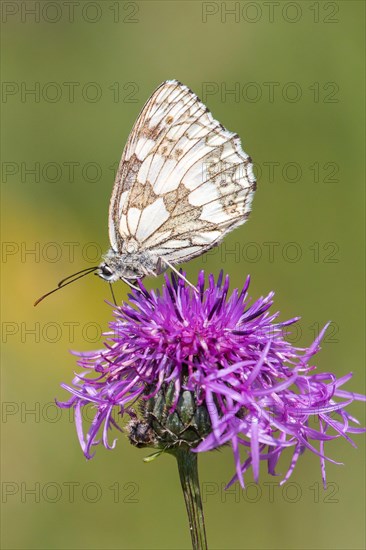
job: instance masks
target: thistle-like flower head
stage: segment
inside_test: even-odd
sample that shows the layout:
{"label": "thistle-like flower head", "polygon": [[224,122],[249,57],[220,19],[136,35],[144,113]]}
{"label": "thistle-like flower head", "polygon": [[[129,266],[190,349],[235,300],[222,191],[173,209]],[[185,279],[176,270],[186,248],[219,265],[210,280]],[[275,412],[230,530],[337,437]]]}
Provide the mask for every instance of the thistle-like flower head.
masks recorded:
{"label": "thistle-like flower head", "polygon": [[[130,416],[129,434],[131,442],[138,446],[150,446],[165,451],[184,444],[194,452],[208,451],[231,443],[236,472],[230,483],[237,480],[244,486],[243,474],[252,466],[254,479],[258,481],[260,460],[267,461],[269,473],[274,475],[277,462],[287,448],[292,448],[292,459],[282,482],[289,478],[302,452],[308,449],[319,456],[323,480],[325,485],[325,460],[333,461],[325,455],[325,443],[341,436],[353,443],[348,434],[364,431],[345,409],[354,400],[366,400],[365,396],[345,391],[340,387],[352,377],[352,373],[337,379],[333,373],[318,373],[312,362],[327,327],[323,329],[311,346],[306,349],[295,347],[284,338],[284,327],[297,322],[298,318],[276,323],[278,313],[270,314],[273,292],[251,303],[248,297],[249,277],[241,291],[235,289],[228,298],[229,279],[221,274],[216,282],[211,274],[205,287],[205,274],[200,272],[196,293],[180,279],[167,277],[161,293],[147,290],[140,282],[140,291],[133,291],[130,303],[117,308],[104,349],[95,352],[79,353],[79,364],[86,370],[74,379],[72,386],[63,385],[72,395],[71,400],[59,406],[75,408],[78,436],[85,455],[91,459],[91,447],[100,443],[99,433],[106,448],[114,448],[116,442],[108,443],[108,429],[118,427],[112,414],[115,409]],[[91,402],[95,404],[95,417],[85,437],[82,424],[82,408]],[[139,406],[137,414],[133,406],[137,401]]]}

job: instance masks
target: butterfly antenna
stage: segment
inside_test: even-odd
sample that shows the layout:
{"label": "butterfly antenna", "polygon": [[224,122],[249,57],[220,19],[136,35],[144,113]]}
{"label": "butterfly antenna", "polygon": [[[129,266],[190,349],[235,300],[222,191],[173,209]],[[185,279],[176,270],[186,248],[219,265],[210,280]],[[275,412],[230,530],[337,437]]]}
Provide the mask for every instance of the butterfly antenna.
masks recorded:
{"label": "butterfly antenna", "polygon": [[59,282],[57,286],[60,287],[64,286],[65,282],[72,278],[73,278],[78,275],[83,273],[87,274],[89,274],[85,272],[92,272],[96,270],[97,268],[98,267],[94,267],[90,268],[87,268],[75,273],[71,275],[66,277]]}
{"label": "butterfly antenna", "polygon": [[49,292],[43,295],[37,300],[35,301],[34,306],[36,306],[47,297],[57,291],[72,283],[85,276],[93,272],[97,269],[98,269],[98,266],[96,266],[91,268],[87,268],[65,278],[59,282],[57,287]]}

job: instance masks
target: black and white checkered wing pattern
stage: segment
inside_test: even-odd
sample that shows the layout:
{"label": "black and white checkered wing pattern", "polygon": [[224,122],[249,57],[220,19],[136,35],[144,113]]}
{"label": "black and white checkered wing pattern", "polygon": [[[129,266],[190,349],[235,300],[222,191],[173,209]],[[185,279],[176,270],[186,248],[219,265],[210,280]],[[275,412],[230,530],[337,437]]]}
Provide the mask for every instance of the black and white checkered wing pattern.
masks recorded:
{"label": "black and white checkered wing pattern", "polygon": [[224,128],[190,89],[177,81],[165,81],[151,96],[142,110],[130,135],[121,159],[110,204],[109,231],[112,248],[121,253],[124,242],[133,240],[138,250],[146,250],[173,263],[183,262],[201,254],[220,241],[227,232],[247,221],[255,188],[255,181],[251,159],[242,149],[239,137]]}

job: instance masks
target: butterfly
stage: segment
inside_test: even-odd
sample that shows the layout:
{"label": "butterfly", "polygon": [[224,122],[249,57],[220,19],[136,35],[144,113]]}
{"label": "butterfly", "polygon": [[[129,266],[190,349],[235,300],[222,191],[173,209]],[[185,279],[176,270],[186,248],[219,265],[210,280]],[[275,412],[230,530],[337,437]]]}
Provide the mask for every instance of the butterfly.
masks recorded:
{"label": "butterfly", "polygon": [[160,275],[168,266],[175,271],[174,264],[185,262],[202,254],[218,244],[228,232],[245,222],[249,214],[256,185],[251,158],[242,150],[239,136],[226,130],[219,122],[215,120],[208,109],[189,88],[176,80],[167,80],[158,87],[147,101],[139,115],[125,146],[116,176],[109,209],[109,235],[111,247],[98,268],[97,274],[110,283],[120,279],[132,284],[138,279],[151,275]]}
{"label": "butterfly", "polygon": [[169,267],[177,273],[179,277],[185,278],[174,266],[203,254],[219,243],[227,233],[245,222],[249,215],[256,184],[251,158],[242,150],[239,136],[225,129],[212,115],[191,89],[176,80],[167,80],[156,89],[143,107],[130,134],[117,171],[109,208],[109,237],[111,246],[99,266],[86,269],[62,280],[54,290],[41,297],[35,305],[53,292],[93,271],[102,278],[111,283],[121,279],[133,287],[136,281],[146,276],[159,275]]}

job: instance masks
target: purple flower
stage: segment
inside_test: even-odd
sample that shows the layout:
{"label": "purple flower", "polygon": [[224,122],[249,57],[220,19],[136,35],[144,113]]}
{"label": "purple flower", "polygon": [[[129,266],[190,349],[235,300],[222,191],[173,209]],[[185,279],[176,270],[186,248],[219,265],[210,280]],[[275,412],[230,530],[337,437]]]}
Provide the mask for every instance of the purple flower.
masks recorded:
{"label": "purple flower", "polygon": [[[107,435],[108,429],[119,428],[112,415],[115,409],[131,416],[130,439],[139,446],[152,446],[166,450],[177,445],[187,444],[193,452],[209,451],[225,444],[232,444],[236,473],[228,485],[238,480],[244,487],[243,475],[251,466],[254,478],[258,482],[260,461],[267,460],[268,472],[273,475],[281,454],[288,448],[292,447],[292,459],[281,484],[289,478],[301,454],[306,448],[319,456],[323,481],[325,485],[325,460],[336,463],[325,455],[325,443],[341,436],[354,445],[348,434],[365,432],[345,409],[354,400],[366,400],[365,396],[340,389],[352,377],[351,373],[337,379],[333,373],[317,373],[312,361],[327,327],[323,329],[312,345],[306,349],[295,347],[284,339],[284,327],[299,321],[296,317],[283,323],[276,322],[279,313],[269,314],[273,293],[250,304],[248,296],[249,277],[240,293],[236,288],[228,299],[229,279],[221,273],[216,283],[211,274],[205,289],[205,274],[200,272],[196,293],[180,279],[166,277],[162,292],[147,291],[143,285],[130,296],[131,304],[124,304],[116,309],[108,339],[103,350],[79,354],[79,365],[86,370],[74,379],[72,386],[62,385],[73,395],[67,403],[58,403],[63,407],[74,407],[79,439],[86,458],[91,458],[91,448],[99,443],[99,432],[105,448],[114,448],[116,441],[110,444]],[[90,403],[95,404],[95,416],[85,437],[82,424],[82,408]],[[144,418],[136,421],[137,416],[131,406],[138,401]]]}

